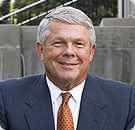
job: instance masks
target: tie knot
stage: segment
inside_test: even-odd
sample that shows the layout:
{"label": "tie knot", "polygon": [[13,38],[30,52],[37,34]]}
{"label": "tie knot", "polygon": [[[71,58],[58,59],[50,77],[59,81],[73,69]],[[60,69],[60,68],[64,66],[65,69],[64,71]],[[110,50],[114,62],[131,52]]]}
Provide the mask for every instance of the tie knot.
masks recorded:
{"label": "tie knot", "polygon": [[71,94],[68,92],[60,94],[62,95],[62,101],[63,103],[67,103],[68,102],[70,97],[71,97]]}

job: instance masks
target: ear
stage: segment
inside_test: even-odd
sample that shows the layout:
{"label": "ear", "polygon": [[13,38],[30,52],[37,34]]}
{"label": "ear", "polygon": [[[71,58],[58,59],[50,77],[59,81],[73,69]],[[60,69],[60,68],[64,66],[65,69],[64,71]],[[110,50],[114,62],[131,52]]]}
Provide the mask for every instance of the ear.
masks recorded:
{"label": "ear", "polygon": [[43,61],[44,59],[43,46],[43,45],[38,42],[36,42],[36,48],[41,60]]}
{"label": "ear", "polygon": [[90,62],[91,62],[94,56],[94,53],[96,49],[96,43],[92,44],[92,45],[90,49]]}

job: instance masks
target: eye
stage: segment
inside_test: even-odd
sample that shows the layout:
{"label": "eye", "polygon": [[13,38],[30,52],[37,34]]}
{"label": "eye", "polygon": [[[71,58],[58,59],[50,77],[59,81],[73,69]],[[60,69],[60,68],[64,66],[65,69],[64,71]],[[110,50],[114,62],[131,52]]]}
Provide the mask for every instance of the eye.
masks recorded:
{"label": "eye", "polygon": [[75,42],[76,47],[81,48],[85,47],[84,46],[84,43],[80,42]]}
{"label": "eye", "polygon": [[56,41],[52,44],[56,47],[61,47],[63,44],[63,42],[61,41]]}
{"label": "eye", "polygon": [[60,41],[57,41],[53,43],[57,45],[58,43],[58,45],[62,43]]}

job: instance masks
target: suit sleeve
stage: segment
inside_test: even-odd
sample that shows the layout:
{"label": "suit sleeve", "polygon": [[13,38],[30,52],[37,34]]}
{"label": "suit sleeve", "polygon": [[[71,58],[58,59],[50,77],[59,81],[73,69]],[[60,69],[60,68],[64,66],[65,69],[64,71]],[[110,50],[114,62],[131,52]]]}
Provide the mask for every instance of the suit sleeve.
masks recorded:
{"label": "suit sleeve", "polygon": [[129,107],[130,107],[129,111],[130,109],[128,119],[126,125],[126,130],[130,130],[134,128],[135,128],[135,89],[133,86],[132,92],[130,98],[130,104]]}
{"label": "suit sleeve", "polygon": [[1,86],[0,87],[0,127],[4,128],[4,129],[8,130],[7,125],[7,123],[5,113],[4,106],[2,93]]}

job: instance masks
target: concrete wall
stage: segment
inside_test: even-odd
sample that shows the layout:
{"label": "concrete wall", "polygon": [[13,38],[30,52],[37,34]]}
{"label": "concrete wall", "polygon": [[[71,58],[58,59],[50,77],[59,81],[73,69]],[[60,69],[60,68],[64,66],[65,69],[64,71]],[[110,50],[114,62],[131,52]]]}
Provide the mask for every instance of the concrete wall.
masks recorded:
{"label": "concrete wall", "polygon": [[96,28],[97,40],[97,49],[95,53],[95,57],[92,64],[91,68],[91,72],[94,74],[102,76],[108,78],[122,81],[130,83],[135,84],[135,27],[98,27]]}
{"label": "concrete wall", "polygon": [[135,26],[135,18],[103,18],[100,24],[100,26]]}
{"label": "concrete wall", "polygon": [[22,43],[21,45],[22,47],[22,53],[24,57],[24,75],[29,75],[40,73],[44,71],[42,65],[42,64],[38,55],[37,54],[36,48],[35,48],[37,27],[31,26],[25,26],[23,27],[22,25],[21,29],[22,35],[22,41],[21,39]]}
{"label": "concrete wall", "polygon": [[125,0],[123,1],[124,3],[124,16],[125,18],[129,17],[132,13],[135,13],[135,1],[133,0]]}
{"label": "concrete wall", "polygon": [[15,25],[14,26],[8,25],[0,25],[0,80],[3,79],[5,79],[13,77],[17,77],[21,76],[21,45],[20,47],[21,40],[20,33],[21,35],[20,31],[20,27]]}
{"label": "concrete wall", "polygon": [[[97,48],[96,50],[94,59],[91,65],[91,69],[90,69],[89,73],[96,75],[103,76],[103,77],[113,79],[130,83],[134,85],[135,85],[135,28],[133,25],[132,27],[128,26],[122,27],[124,26],[118,27],[111,27],[107,26],[109,27],[95,27],[97,36]],[[20,27],[16,26],[10,27],[12,26],[5,26],[3,31],[2,32],[0,27],[0,80],[1,79],[6,79],[12,77],[19,77],[22,75],[30,75],[34,74],[43,73],[44,71],[43,66],[38,56],[35,48],[36,36],[37,27],[29,26],[25,27],[27,26]],[[20,43],[21,48],[14,46],[12,47],[15,49],[9,49],[8,50],[7,45],[3,51],[4,44],[7,43],[11,46],[15,44],[15,45]],[[11,41],[11,36],[9,37],[9,33],[10,35],[12,34],[12,39]],[[7,59],[4,63],[3,58]],[[21,60],[20,56],[22,53],[22,58]],[[9,27],[11,28],[13,29],[9,29]],[[3,35],[2,37],[1,35],[2,33]],[[1,42],[1,38],[3,39]],[[10,54],[14,52],[14,54]],[[10,56],[10,60],[8,60],[9,58]],[[2,75],[6,75],[5,77]],[[7,58],[6,57],[8,54]],[[12,68],[17,68],[15,69]],[[20,53],[21,50],[21,54]]]}

